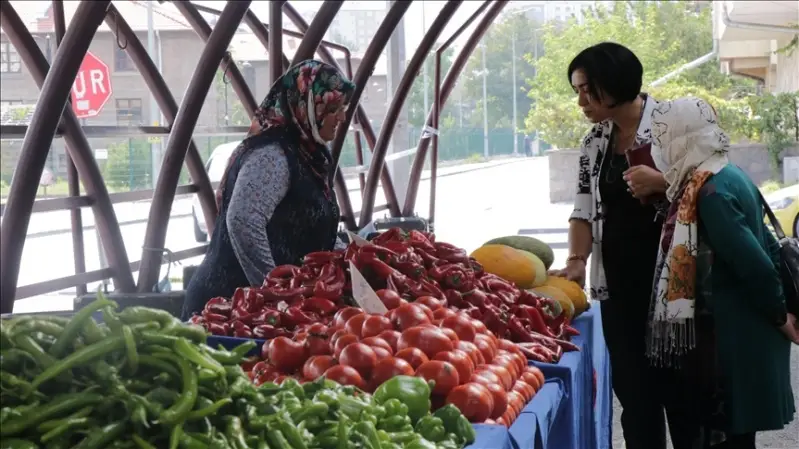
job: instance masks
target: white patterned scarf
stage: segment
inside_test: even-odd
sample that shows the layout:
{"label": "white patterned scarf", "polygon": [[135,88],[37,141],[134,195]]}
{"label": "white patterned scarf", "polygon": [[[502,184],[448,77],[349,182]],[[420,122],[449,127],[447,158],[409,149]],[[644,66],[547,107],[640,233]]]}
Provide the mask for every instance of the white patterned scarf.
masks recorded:
{"label": "white patterned scarf", "polygon": [[718,125],[714,109],[703,100],[689,97],[659,104],[653,113],[652,122],[652,156],[669,185],[666,195],[671,204],[662,233],[654,279],[653,292],[650,308],[650,321],[648,341],[648,354],[653,363],[660,365],[672,365],[679,362],[679,358],[695,346],[694,318],[696,294],[696,259],[698,252],[698,215],[697,208],[699,192],[706,181],[729,163],[726,155],[730,142]]}

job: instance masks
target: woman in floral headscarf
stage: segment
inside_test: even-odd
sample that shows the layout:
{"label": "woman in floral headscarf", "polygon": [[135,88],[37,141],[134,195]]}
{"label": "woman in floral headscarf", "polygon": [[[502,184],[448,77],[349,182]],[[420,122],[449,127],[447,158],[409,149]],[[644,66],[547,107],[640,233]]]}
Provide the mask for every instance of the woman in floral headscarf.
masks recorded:
{"label": "woman in floral headscarf", "polygon": [[716,123],[716,113],[708,103],[694,97],[658,104],[652,119],[652,156],[669,185],[666,194],[671,204],[663,229],[655,276],[648,347],[650,358],[659,364],[670,365],[699,373],[704,393],[701,397],[705,446],[720,449],[755,449],[755,432],[781,429],[794,418],[795,408],[790,380],[790,341],[799,344],[794,315],[787,314],[779,270],[779,245],[765,224],[763,207],[758,189],[741,169],[729,163],[727,157],[728,139]]}
{"label": "woman in floral headscarf", "polygon": [[299,264],[304,255],[314,251],[331,250],[337,243],[339,211],[332,184],[335,171],[327,143],[333,139],[339,123],[344,122],[346,108],[355,86],[334,67],[316,60],[307,60],[292,67],[276,82],[256,112],[249,135],[232,154],[217,193],[219,215],[206,256],[187,287],[183,313],[184,320],[201,310],[210,298],[218,296],[231,297],[237,287],[263,284],[264,276],[275,266],[285,264]]}

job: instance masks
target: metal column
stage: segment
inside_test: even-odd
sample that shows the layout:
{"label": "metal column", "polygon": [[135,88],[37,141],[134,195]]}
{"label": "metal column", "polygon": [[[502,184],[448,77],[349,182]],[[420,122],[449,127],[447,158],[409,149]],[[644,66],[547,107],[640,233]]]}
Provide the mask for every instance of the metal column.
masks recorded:
{"label": "metal column", "polygon": [[[404,19],[401,19],[389,41],[388,50],[388,72],[386,92],[387,103],[391,102],[395,96],[406,68],[406,56]],[[387,167],[394,183],[398,204],[403,204],[410,173],[411,157],[403,157],[389,162]],[[399,153],[409,148],[408,123],[407,109],[404,101],[400,101],[403,106],[399,112],[394,131],[391,135],[391,140],[389,148],[389,153]],[[425,100],[427,100],[427,74],[425,70]],[[393,5],[408,0],[390,0],[389,4]],[[419,3],[424,10],[424,1]],[[372,162],[376,158],[372,154]],[[365,219],[370,220],[371,217]]]}

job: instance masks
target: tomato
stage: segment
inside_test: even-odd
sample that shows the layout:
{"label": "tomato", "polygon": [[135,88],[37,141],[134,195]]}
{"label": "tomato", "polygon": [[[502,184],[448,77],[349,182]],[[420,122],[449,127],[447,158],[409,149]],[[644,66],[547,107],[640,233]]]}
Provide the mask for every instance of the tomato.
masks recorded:
{"label": "tomato", "polygon": [[501,366],[493,364],[487,364],[476,367],[475,373],[479,373],[485,371],[490,371],[497,375],[500,379],[501,384],[505,389],[507,391],[511,391],[514,381],[509,371],[505,368]]}
{"label": "tomato", "polygon": [[475,329],[471,319],[463,315],[453,315],[455,316],[450,316],[442,320],[441,327],[452,329],[458,336],[459,340],[470,341],[474,341],[475,337],[477,333]]}
{"label": "tomato", "polygon": [[510,391],[507,393],[509,406],[513,409],[517,417],[521,413],[524,408],[526,403],[522,395],[515,391]]}
{"label": "tomato", "polygon": [[498,423],[492,419],[488,419],[484,421],[484,424],[489,425],[495,425]]}
{"label": "tomato", "polygon": [[393,311],[393,317],[392,322],[395,328],[401,331],[418,325],[431,323],[431,321],[421,307],[424,307],[419,305],[409,303],[407,304],[403,304]]}
{"label": "tomato", "polygon": [[400,332],[393,330],[387,330],[380,333],[377,337],[381,338],[387,342],[391,346],[392,352],[397,352],[397,344],[401,334]]}
{"label": "tomato", "polygon": [[469,380],[471,382],[481,383],[485,384],[488,383],[492,383],[498,385],[505,390],[503,385],[499,376],[492,372],[487,370],[479,371],[476,370]]}
{"label": "tomato", "polygon": [[408,362],[412,367],[415,370],[424,363],[429,361],[429,359],[424,352],[417,348],[408,348],[397,351],[394,357],[402,359]]}
{"label": "tomato", "polygon": [[328,330],[328,326],[323,323],[315,323],[308,326],[305,330],[305,332],[310,335],[322,335],[327,334]]}
{"label": "tomato", "polygon": [[477,334],[473,342],[477,347],[483,355],[483,356],[487,363],[491,361],[495,357],[496,353],[496,346],[494,346],[492,341],[484,334]]}
{"label": "tomato", "polygon": [[352,317],[345,323],[344,328],[346,331],[357,336],[358,338],[362,338],[362,330],[365,320],[370,316],[365,313],[361,313]]}
{"label": "tomato", "polygon": [[393,326],[391,322],[387,317],[380,315],[369,315],[363,323],[361,330],[361,337],[364,338],[377,336],[382,332],[386,330],[393,330]]}
{"label": "tomato", "polygon": [[305,362],[308,356],[305,346],[301,343],[293,341],[289,338],[281,336],[274,339],[269,343],[268,360],[279,370],[286,373],[290,373],[300,368]]}
{"label": "tomato", "polygon": [[443,333],[455,344],[460,340],[458,336],[455,332],[455,331],[449,328],[442,327],[438,327],[439,330]]}
{"label": "tomato", "polygon": [[264,365],[263,369],[257,370],[254,371],[255,378],[253,383],[257,386],[265,383],[274,381],[280,374],[280,373],[273,365],[265,364]]}
{"label": "tomato", "polygon": [[455,345],[457,349],[461,349],[468,354],[476,366],[486,363],[486,361],[482,353],[479,349],[474,343],[466,341],[461,340]]}
{"label": "tomato", "polygon": [[545,378],[543,373],[538,367],[532,366],[527,366],[525,370],[527,372],[531,373],[537,377],[540,386],[543,386],[545,382]]}
{"label": "tomato", "polygon": [[536,392],[540,390],[542,386],[539,381],[537,376],[530,372],[526,371],[521,374],[520,380],[526,383],[532,387]]}
{"label": "tomato", "polygon": [[322,355],[327,355],[331,354],[331,346],[328,337],[324,334],[309,334],[304,343],[309,356]]}
{"label": "tomato", "polygon": [[502,414],[506,411],[508,404],[507,394],[503,387],[497,383],[485,382],[475,382],[484,386],[488,390],[492,397],[494,406],[491,415],[492,418],[496,419],[502,416]]}
{"label": "tomato", "polygon": [[412,376],[414,375],[414,368],[407,361],[400,358],[388,357],[379,360],[374,367],[370,384],[370,389],[374,390],[387,380],[399,375]]}
{"label": "tomato", "polygon": [[356,369],[364,379],[368,379],[371,375],[374,366],[377,361],[377,357],[373,349],[368,345],[359,342],[351,344],[342,349],[338,358],[340,364],[350,366]]}
{"label": "tomato", "polygon": [[326,378],[342,385],[351,385],[363,389],[365,388],[365,382],[357,370],[351,366],[341,365],[336,365],[325,371],[324,376]]}
{"label": "tomato", "polygon": [[[433,312],[439,309],[443,308],[444,304],[441,300],[432,296],[422,296],[417,298],[414,302],[416,304],[420,304],[425,306],[429,308]],[[433,316],[431,319],[435,318]]]}
{"label": "tomato", "polygon": [[460,382],[464,383],[470,379],[474,371],[474,364],[466,353],[457,349],[455,349],[451,351],[438,352],[434,357],[433,360],[437,360],[449,362],[455,367],[458,372]]}
{"label": "tomato", "polygon": [[333,346],[340,337],[346,335],[353,335],[343,329],[342,329],[335,331],[332,335],[329,340],[330,345]]}
{"label": "tomato", "polygon": [[518,416],[514,409],[509,405],[506,410],[506,411],[498,421],[504,422],[506,426],[509,427],[511,426]]}
{"label": "tomato", "polygon": [[442,308],[441,308],[434,310],[434,319],[437,320],[442,320],[450,316],[454,316],[457,313],[447,308]]}
{"label": "tomato", "polygon": [[433,315],[433,311],[429,307],[424,304],[420,303],[414,303],[417,307],[424,311],[425,314],[428,318],[430,322],[434,319]]}
{"label": "tomato", "polygon": [[384,289],[376,291],[378,297],[388,310],[393,310],[400,306],[404,301],[398,293],[392,290]]}
{"label": "tomato", "polygon": [[473,423],[482,423],[491,416],[494,406],[492,396],[484,386],[477,383],[468,383],[455,387],[447,396],[446,403],[455,405],[468,420]]}
{"label": "tomato", "polygon": [[378,360],[392,356],[392,352],[388,350],[383,347],[379,347],[375,346],[376,347],[372,347],[372,348],[375,353]]}
{"label": "tomato", "polygon": [[309,380],[315,380],[322,376],[327,369],[338,364],[338,362],[331,356],[327,355],[311,356],[305,363],[302,370],[302,373],[305,378]]}
{"label": "tomato", "polygon": [[498,348],[509,352],[516,353],[524,357],[523,353],[515,343],[509,340],[505,339],[498,339]]}
{"label": "tomato", "polygon": [[408,329],[403,332],[397,344],[397,348],[400,350],[408,348],[417,348],[422,350],[429,359],[442,351],[449,351],[453,349],[454,343],[438,328],[417,326]]}
{"label": "tomato", "polygon": [[496,425],[504,426],[505,427],[509,427],[509,426],[505,420],[505,416],[503,415],[502,417],[498,418],[495,422]]}
{"label": "tomato", "polygon": [[285,375],[280,375],[273,381],[274,383],[279,385],[281,384],[287,379],[291,378],[291,376]]}
{"label": "tomato", "polygon": [[512,391],[514,391],[522,395],[526,403],[530,401],[535,396],[536,392],[533,387],[526,383],[522,381],[516,381],[512,387]]}
{"label": "tomato", "polygon": [[492,362],[492,366],[493,365],[499,366],[504,368],[510,373],[512,381],[514,382],[520,378],[520,375],[517,364],[515,362],[509,355],[497,355]]}
{"label": "tomato", "polygon": [[471,319],[473,320],[471,322],[474,327],[477,333],[482,334],[484,334],[488,332],[487,328],[483,322],[475,319]]}
{"label": "tomato", "polygon": [[527,361],[525,357],[520,355],[516,353],[500,349],[496,357],[503,357],[508,358],[513,361],[515,365],[520,376],[525,370],[527,366]]}
{"label": "tomato", "polygon": [[387,341],[382,338],[378,337],[368,337],[361,340],[361,342],[373,348],[378,347],[384,349],[389,352],[389,355],[393,354],[393,349]]}
{"label": "tomato", "polygon": [[345,326],[346,322],[352,317],[359,314],[364,313],[361,309],[353,307],[345,307],[337,312],[334,316],[332,326],[341,329]]}
{"label": "tomato", "polygon": [[432,390],[434,394],[447,395],[454,388],[458,386],[460,382],[457,369],[449,362],[435,360],[431,360],[420,365],[416,370],[415,375],[424,379],[435,382]]}
{"label": "tomato", "polygon": [[358,338],[354,335],[348,334],[343,336],[336,340],[335,344],[333,346],[333,355],[338,358],[342,350],[346,347],[351,344],[358,343]]}

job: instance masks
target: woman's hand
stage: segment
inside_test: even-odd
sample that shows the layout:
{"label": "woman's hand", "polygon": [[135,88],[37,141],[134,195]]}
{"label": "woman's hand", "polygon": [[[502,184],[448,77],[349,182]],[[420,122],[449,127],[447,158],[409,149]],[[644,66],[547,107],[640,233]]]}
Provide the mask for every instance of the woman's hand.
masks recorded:
{"label": "woman's hand", "polygon": [[662,173],[650,167],[643,165],[639,165],[630,168],[624,172],[623,179],[627,182],[629,189],[635,198],[642,199],[648,197],[654,194],[661,194],[666,192],[668,186]]}
{"label": "woman's hand", "polygon": [[567,263],[565,268],[557,270],[549,270],[548,275],[562,277],[575,282],[581,287],[584,287],[586,275],[586,263],[580,260],[572,260]]}
{"label": "woman's hand", "polygon": [[781,326],[780,329],[783,333],[789,340],[795,344],[799,345],[799,330],[796,326],[797,319],[795,315],[788,313],[786,323]]}

